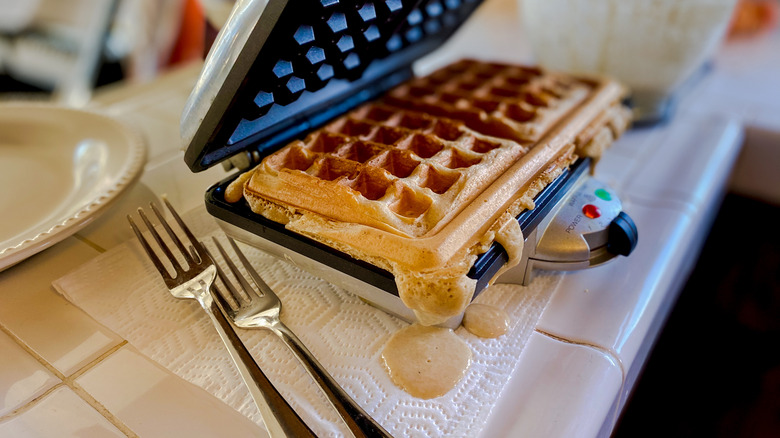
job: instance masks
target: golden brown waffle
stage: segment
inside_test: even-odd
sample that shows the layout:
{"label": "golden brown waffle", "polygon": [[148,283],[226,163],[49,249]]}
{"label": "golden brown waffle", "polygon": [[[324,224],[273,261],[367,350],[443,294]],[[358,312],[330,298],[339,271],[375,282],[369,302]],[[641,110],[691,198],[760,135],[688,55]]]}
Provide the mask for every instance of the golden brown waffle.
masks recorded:
{"label": "golden brown waffle", "polygon": [[[441,69],[428,76],[415,79],[391,91],[384,99],[389,105],[462,121],[469,127],[483,134],[523,142],[534,142],[570,112],[576,106],[592,95],[592,90],[600,85],[598,80],[589,80],[559,73],[544,72],[541,68],[463,60]],[[615,100],[610,106],[612,110],[600,124],[608,123],[612,137],[607,141],[602,140],[586,148],[587,141],[580,140],[577,145],[579,155],[598,158],[606,145],[610,143],[626,129],[630,119],[628,112]]]}
{"label": "golden brown waffle", "polygon": [[248,187],[253,193],[275,201],[312,210],[338,221],[362,224],[406,236],[419,237],[429,232],[449,213],[471,199],[482,186],[473,180],[493,180],[529,149],[516,142],[483,136],[465,127],[462,123],[378,105],[368,105],[308,136],[304,141],[297,141],[268,157],[260,170],[256,171]]}
{"label": "golden brown waffle", "polygon": [[[475,281],[465,277],[476,256],[497,240],[510,254],[510,266],[522,253],[523,235],[514,217],[525,209],[533,207],[533,197],[576,158],[575,148],[598,155],[626,127],[619,101],[623,89],[611,81],[582,80],[529,68],[464,61],[396,88],[380,101],[359,108],[266,157],[255,169],[242,175],[227,189],[226,200],[233,202],[245,197],[254,211],[329,246],[394,273],[401,298],[424,322],[435,323],[462,312],[473,294]],[[533,115],[523,122],[514,116],[521,110]]]}

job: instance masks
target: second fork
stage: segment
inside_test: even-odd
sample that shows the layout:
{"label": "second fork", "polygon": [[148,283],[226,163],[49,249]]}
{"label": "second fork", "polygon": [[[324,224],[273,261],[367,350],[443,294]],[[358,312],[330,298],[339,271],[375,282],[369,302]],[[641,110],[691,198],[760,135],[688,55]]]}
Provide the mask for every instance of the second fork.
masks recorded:
{"label": "second fork", "polygon": [[310,375],[320,387],[330,402],[344,421],[355,437],[391,437],[391,435],[369,415],[346,393],[299,339],[280,319],[281,301],[253,268],[232,238],[228,237],[228,241],[255,285],[262,295],[258,294],[238,269],[217,239],[213,238],[215,245],[244,292],[243,296],[217,265],[218,272],[237,305],[236,309],[218,292],[215,296],[236,325],[243,328],[263,328],[272,331],[288,346]]}

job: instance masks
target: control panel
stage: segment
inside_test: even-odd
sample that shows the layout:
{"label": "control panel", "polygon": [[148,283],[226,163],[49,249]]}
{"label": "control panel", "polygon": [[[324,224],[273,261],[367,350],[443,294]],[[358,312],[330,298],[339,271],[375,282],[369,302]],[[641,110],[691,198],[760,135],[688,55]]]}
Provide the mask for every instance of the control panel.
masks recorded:
{"label": "control panel", "polygon": [[583,269],[606,263],[619,255],[628,256],[634,249],[638,241],[638,233],[637,228],[630,216],[622,211],[622,204],[617,194],[607,185],[591,177],[583,175],[583,177],[568,195],[559,201],[552,211],[526,239],[523,259],[520,265],[503,276],[498,282],[505,282],[529,284],[532,279],[534,269],[566,271]]}

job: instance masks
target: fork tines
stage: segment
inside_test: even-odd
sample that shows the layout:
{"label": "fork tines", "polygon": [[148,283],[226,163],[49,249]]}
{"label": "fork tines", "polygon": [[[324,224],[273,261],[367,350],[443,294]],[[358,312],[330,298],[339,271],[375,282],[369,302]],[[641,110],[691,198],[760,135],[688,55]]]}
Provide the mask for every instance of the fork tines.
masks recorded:
{"label": "fork tines", "polygon": [[[231,307],[235,309],[239,306],[241,301],[247,302],[252,300],[247,291],[252,290],[252,286],[247,281],[244,275],[242,275],[238,268],[227,253],[222,245],[216,237],[212,236],[213,242],[228,267],[235,278],[241,286],[241,290],[234,285],[233,282],[229,281],[227,275],[223,269],[217,263],[218,276],[227,289],[229,290],[230,294],[225,294],[219,289],[220,295],[230,301],[231,299],[236,301],[236,303],[231,303]],[[237,255],[240,257],[244,255],[238,251],[234,240],[230,236],[226,237]]]}
{"label": "fork tines", "polygon": [[[169,245],[164,242],[163,238],[158,232],[142,208],[138,208],[138,213],[152,236],[158,247],[170,262],[174,272],[172,276],[130,215],[127,218],[136,236],[149,257],[166,282],[179,278],[179,276],[186,275],[189,270],[185,269],[179,261],[179,257],[175,256],[171,250]],[[189,241],[190,250],[186,249],[183,242],[171,227],[154,203],[150,203],[150,207],[174,244],[178,249],[185,262],[191,267],[204,263],[205,249],[193,234],[164,195],[162,199],[174,219]]]}

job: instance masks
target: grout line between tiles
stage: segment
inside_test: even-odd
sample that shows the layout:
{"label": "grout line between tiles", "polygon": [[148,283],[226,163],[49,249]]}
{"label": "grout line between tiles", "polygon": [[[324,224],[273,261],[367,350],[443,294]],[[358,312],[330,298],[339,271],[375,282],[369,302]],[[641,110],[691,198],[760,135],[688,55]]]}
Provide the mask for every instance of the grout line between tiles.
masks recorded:
{"label": "grout line between tiles", "polygon": [[74,237],[81,242],[89,246],[94,249],[100,253],[105,253],[107,250],[88,239],[78,233],[76,233],[72,236]]}
{"label": "grout line between tiles", "polygon": [[103,360],[124,346],[128,343],[126,340],[122,340],[122,341],[114,346],[107,350],[103,353],[68,376],[66,380],[75,381],[79,377],[99,363]]}
{"label": "grout line between tiles", "polygon": [[79,385],[75,381],[71,381],[68,386],[80,397],[90,405],[108,421],[112,424],[129,438],[138,438],[138,435],[134,432],[104,406],[96,399]]}
{"label": "grout line between tiles", "polygon": [[39,401],[43,399],[56,390],[66,385],[62,381],[54,385],[48,389],[38,396],[32,399],[23,405],[8,413],[6,415],[0,416],[0,423],[5,421],[25,412],[33,407]]}
{"label": "grout line between tiles", "polygon": [[0,324],[0,330],[7,335],[25,351],[56,377],[61,381],[54,385],[42,394],[0,418],[0,422],[25,412],[30,409],[56,389],[64,386],[68,387],[115,427],[130,438],[139,437],[127,426],[79,385],[74,381],[80,376],[128,343],[127,341],[123,340],[77,370],[69,376],[66,376],[9,330],[4,325]]}
{"label": "grout line between tiles", "polygon": [[138,436],[116,416],[112,413],[101,403],[79,385],[75,380],[88,371],[128,343],[125,339],[120,342],[106,351],[64,379],[63,382],[80,397],[98,412],[102,416],[119,430],[127,436],[131,438],[137,438]]}
{"label": "grout line between tiles", "polygon": [[[593,343],[576,341],[559,336],[535,327],[534,331],[542,335],[563,343],[581,346],[593,349],[602,353],[612,362],[619,367],[621,374],[621,383],[614,401],[614,406],[620,406],[623,391],[623,387],[626,381],[627,375],[627,371],[621,358],[616,353],[609,349]],[[613,428],[618,419],[620,413],[618,409],[615,409],[611,420]]]}
{"label": "grout line between tiles", "polygon": [[[23,412],[29,409],[46,396],[57,388],[65,386],[69,388],[77,395],[120,431],[130,438],[137,438],[138,436],[118,418],[79,385],[75,381],[77,378],[125,345],[127,341],[123,340],[67,377],[60,372],[39,355],[32,352],[25,345],[24,348],[30,353],[44,366],[61,379],[61,383],[55,385],[40,396],[32,400],[13,412],[9,417]],[[0,421],[6,418],[2,417]],[[18,339],[17,342],[22,343]]]}
{"label": "grout line between tiles", "polygon": [[626,375],[626,371],[622,360],[611,350],[593,343],[577,341],[562,337],[536,327],[534,330],[538,333],[563,343],[582,346],[597,350],[609,358],[609,360],[619,367],[624,378]]}
{"label": "grout line between tiles", "polygon": [[29,354],[49,371],[62,381],[65,381],[65,376],[58,370],[41,356],[31,348],[12,332],[4,326],[5,325],[0,324],[0,330],[11,338],[15,342],[26,352]]}

